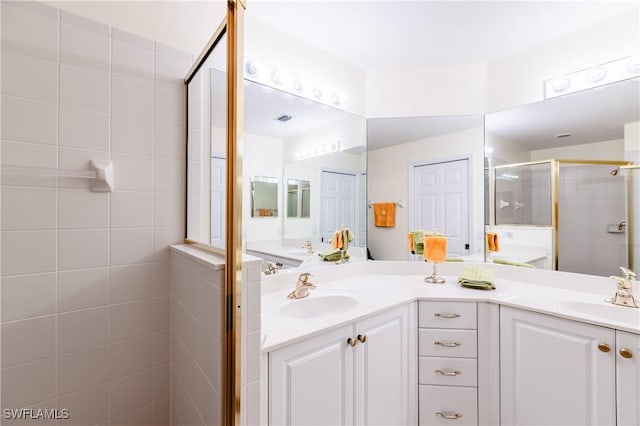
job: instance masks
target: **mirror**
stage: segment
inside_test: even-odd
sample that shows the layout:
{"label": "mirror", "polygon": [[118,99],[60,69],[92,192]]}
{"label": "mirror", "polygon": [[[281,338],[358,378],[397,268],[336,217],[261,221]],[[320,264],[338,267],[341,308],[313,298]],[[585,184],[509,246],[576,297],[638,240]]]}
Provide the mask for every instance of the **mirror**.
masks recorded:
{"label": "mirror", "polygon": [[[278,195],[272,208],[275,212],[286,211],[286,213],[269,216],[250,215],[247,210],[243,219],[243,230],[246,252],[276,261],[284,255],[300,260],[309,256],[302,246],[307,240],[312,241],[315,251],[323,251],[330,247],[329,243],[335,230],[343,226],[352,229],[356,238],[351,246],[364,246],[366,242],[366,200],[364,183],[366,166],[365,131],[365,119],[340,110],[251,81],[245,80],[245,95],[243,174],[246,180],[256,176],[271,177],[278,180],[270,184],[277,186]],[[255,195],[245,191],[245,206],[255,201]],[[270,189],[271,194],[277,191]]]}
{"label": "mirror", "polygon": [[278,217],[278,179],[270,177],[251,176],[251,217]]}
{"label": "mirror", "polygon": [[499,240],[498,251],[488,251],[487,260],[518,264],[525,263],[541,268],[598,275],[619,274],[618,266],[639,265],[634,259],[632,224],[637,206],[627,197],[633,194],[630,185],[632,172],[620,167],[640,160],[640,85],[638,79],[632,79],[486,115],[485,121],[487,154],[486,163],[487,198],[485,207],[488,213],[487,233]]}
{"label": "mirror", "polygon": [[292,179],[287,179],[287,218],[309,218],[310,214],[310,185],[309,181]]}
{"label": "mirror", "polygon": [[[431,230],[435,228],[448,236],[448,257],[479,261],[483,261],[484,243],[484,217],[482,207],[484,203],[484,137],[483,116],[479,115],[461,116],[388,118],[367,119],[369,201],[371,206],[368,222],[368,247],[375,260],[394,260],[421,259],[408,253],[406,233],[415,229]],[[392,226],[377,226],[376,211],[378,203],[395,203],[395,215]]]}

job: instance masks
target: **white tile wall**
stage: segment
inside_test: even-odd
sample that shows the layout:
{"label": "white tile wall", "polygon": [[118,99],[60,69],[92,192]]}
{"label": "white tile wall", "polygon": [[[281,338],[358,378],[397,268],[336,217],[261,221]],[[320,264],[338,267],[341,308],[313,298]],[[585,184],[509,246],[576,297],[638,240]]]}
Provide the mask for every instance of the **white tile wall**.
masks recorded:
{"label": "white tile wall", "polygon": [[64,425],[170,425],[171,320],[170,269],[166,246],[182,240],[184,193],[184,110],[181,103],[184,76],[192,62],[193,56],[41,3],[31,2],[2,2],[2,103],[1,164],[87,170],[89,160],[107,159],[114,162],[115,186],[114,193],[90,193],[88,181],[68,178],[28,177],[3,174],[1,187],[1,253],[0,286],[2,342],[0,373],[3,408],[40,407],[70,409],[71,418]]}
{"label": "white tile wall", "polygon": [[[223,324],[222,319],[224,294],[223,289],[224,272],[194,259],[187,254],[173,250],[171,254],[172,313],[171,318],[173,363],[172,400],[173,425],[190,424],[215,425],[220,423],[220,405],[222,378]],[[242,314],[242,425],[259,425],[261,399],[260,345],[261,323],[260,319],[261,277],[261,264],[259,260],[243,262],[242,280],[244,300]]]}

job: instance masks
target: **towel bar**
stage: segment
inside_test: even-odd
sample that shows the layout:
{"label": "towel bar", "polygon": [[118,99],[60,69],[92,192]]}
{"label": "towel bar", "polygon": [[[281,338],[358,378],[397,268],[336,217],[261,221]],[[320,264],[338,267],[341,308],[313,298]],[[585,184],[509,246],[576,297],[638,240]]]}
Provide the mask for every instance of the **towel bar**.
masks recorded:
{"label": "towel bar", "polygon": [[72,170],[53,168],[34,167],[24,166],[16,166],[12,165],[2,166],[2,174],[25,176],[58,177],[85,179],[91,179],[91,191],[96,192],[112,192],[113,188],[113,165],[111,161],[105,161],[93,160],[89,162],[91,170]]}
{"label": "towel bar", "polygon": [[[396,206],[403,208],[404,206],[402,200],[399,200],[395,202]],[[374,203],[370,201],[368,203],[368,208],[372,208]]]}

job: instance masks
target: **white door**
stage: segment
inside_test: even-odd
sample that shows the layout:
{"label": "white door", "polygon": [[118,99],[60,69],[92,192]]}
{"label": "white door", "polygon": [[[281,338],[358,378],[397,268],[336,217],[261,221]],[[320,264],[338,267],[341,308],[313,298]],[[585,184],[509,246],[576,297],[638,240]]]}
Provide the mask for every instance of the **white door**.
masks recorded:
{"label": "white door", "polygon": [[353,424],[353,376],[354,348],[347,344],[347,339],[352,336],[354,326],[348,325],[332,331],[277,350],[269,354],[269,425],[318,425],[336,426]]}
{"label": "white door", "polygon": [[225,240],[226,236],[226,158],[212,157],[211,160],[211,213],[210,244],[215,247],[224,248],[226,244]]}
{"label": "white door", "polygon": [[408,305],[394,310],[360,322],[356,324],[356,337],[361,337],[356,346],[355,391],[356,398],[355,407],[355,425],[409,425],[409,392],[417,389],[410,389],[409,366],[411,359],[409,337],[411,328]]}
{"label": "white door", "polygon": [[[615,389],[615,330],[578,322],[501,306],[500,313],[501,424],[510,426],[523,425],[612,425],[616,424]],[[598,348],[603,344],[611,348],[607,353]]]}
{"label": "white door", "polygon": [[413,178],[414,191],[412,202],[412,225],[414,229],[436,230],[448,236],[448,256],[461,256],[469,253],[469,231],[470,227],[469,218],[469,198],[468,159],[431,164],[414,167]]}
{"label": "white door", "polygon": [[618,331],[616,333],[617,343],[616,347],[617,351],[616,371],[617,399],[617,424],[620,426],[636,426],[640,424],[640,335]]}
{"label": "white door", "polygon": [[[356,191],[356,174],[337,172],[322,171],[321,178],[321,201],[320,224],[320,233],[321,241],[326,242],[330,242],[333,236],[334,231],[343,227],[350,228],[356,235],[356,206],[358,197]],[[359,244],[359,241],[355,241],[354,244]]]}

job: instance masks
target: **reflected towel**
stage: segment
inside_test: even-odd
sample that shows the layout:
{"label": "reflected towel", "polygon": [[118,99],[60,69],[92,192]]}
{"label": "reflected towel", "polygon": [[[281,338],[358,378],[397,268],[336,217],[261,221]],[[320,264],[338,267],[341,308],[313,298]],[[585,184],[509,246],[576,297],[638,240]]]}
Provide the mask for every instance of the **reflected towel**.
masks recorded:
{"label": "reflected towel", "polygon": [[374,217],[374,223],[376,227],[395,227],[395,203],[373,203]]}
{"label": "reflected towel", "polygon": [[534,268],[534,265],[528,264],[528,263],[513,261],[508,260],[504,259],[496,258],[494,260],[493,258],[493,263],[506,265],[513,266],[530,268]]}
{"label": "reflected towel", "polygon": [[444,236],[438,236],[434,235],[424,237],[424,258],[431,262],[436,263],[446,262],[447,248],[447,238]]}
{"label": "reflected towel", "polygon": [[469,288],[488,290],[495,289],[495,278],[494,271],[488,268],[469,266],[463,266],[458,282],[461,286]]}
{"label": "reflected towel", "polygon": [[349,247],[349,243],[353,241],[354,241],[355,238],[353,233],[352,232],[349,228],[345,228],[342,232],[341,230],[342,236],[342,249],[346,251]]}
{"label": "reflected towel", "polygon": [[420,230],[413,230],[412,233],[414,245],[414,250],[415,254],[422,255],[424,252],[424,231]]}
{"label": "reflected towel", "polygon": [[413,254],[415,254],[415,248],[413,234],[414,233],[410,232],[408,234],[407,232],[408,244],[408,250]]}
{"label": "reflected towel", "polygon": [[489,232],[486,235],[487,238],[488,250],[496,252],[499,251],[499,245],[498,234]]}
{"label": "reflected towel", "polygon": [[342,249],[343,247],[343,232],[339,230],[336,230],[333,235],[332,241],[332,245],[333,249]]}
{"label": "reflected towel", "polygon": [[462,258],[446,258],[446,262],[464,262],[464,259]]}
{"label": "reflected towel", "polygon": [[[334,262],[341,260],[343,255],[342,254],[343,250],[337,249],[335,250],[322,253],[318,253],[319,257],[322,258],[323,261]],[[346,253],[344,255],[344,260],[348,260],[350,256]]]}

